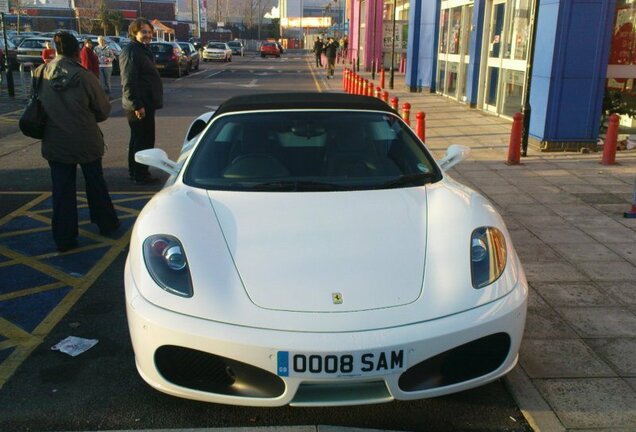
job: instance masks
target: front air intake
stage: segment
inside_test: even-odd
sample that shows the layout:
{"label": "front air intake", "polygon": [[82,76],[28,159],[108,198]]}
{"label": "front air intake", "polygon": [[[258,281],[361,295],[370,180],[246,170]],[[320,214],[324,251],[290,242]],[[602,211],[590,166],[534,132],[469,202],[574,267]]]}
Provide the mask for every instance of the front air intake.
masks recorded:
{"label": "front air intake", "polygon": [[257,398],[275,398],[281,395],[285,389],[285,384],[279,377],[265,370],[234,360],[192,349],[174,346],[161,346],[155,353],[155,363],[158,371],[166,380],[176,385],[187,388],[206,392],[233,396]]}
{"label": "front air intake", "polygon": [[399,386],[403,391],[410,392],[426,390],[464,382],[493,372],[501,366],[509,353],[511,341],[509,336],[505,333],[497,333],[462,345],[421,362],[405,371],[400,377]]}

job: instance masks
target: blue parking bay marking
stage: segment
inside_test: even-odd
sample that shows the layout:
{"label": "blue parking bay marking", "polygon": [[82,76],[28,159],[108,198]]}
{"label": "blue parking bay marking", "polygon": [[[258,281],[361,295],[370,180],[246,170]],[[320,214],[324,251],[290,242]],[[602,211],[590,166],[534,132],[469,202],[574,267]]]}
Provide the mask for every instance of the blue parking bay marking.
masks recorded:
{"label": "blue parking bay marking", "polygon": [[108,237],[101,236],[97,227],[91,223],[85,193],[78,193],[79,247],[65,253],[58,253],[53,242],[50,226],[52,213],[50,193],[23,193],[36,197],[21,207],[0,219],[0,388],[54,327],[128,244],[131,229],[137,216],[151,195],[146,193],[115,193],[111,195],[122,226],[114,233]]}

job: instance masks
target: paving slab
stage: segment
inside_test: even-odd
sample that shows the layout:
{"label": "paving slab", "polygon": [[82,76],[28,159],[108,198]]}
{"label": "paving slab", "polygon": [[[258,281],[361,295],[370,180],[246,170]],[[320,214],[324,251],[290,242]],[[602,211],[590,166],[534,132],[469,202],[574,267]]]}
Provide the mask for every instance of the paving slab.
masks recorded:
{"label": "paving slab", "polygon": [[636,393],[624,380],[617,378],[579,378],[577,379],[549,379],[533,381],[566,428],[633,428],[636,423]]}
{"label": "paving slab", "polygon": [[533,338],[576,338],[577,334],[570,326],[567,322],[562,319],[555,311],[550,308],[529,308],[527,313],[526,324],[524,332],[524,338],[532,339]]}
{"label": "paving slab", "polygon": [[541,229],[535,229],[534,231],[539,239],[548,244],[556,246],[559,244],[588,244],[595,240],[579,229],[575,228],[567,228],[553,229],[549,227]]}
{"label": "paving slab", "polygon": [[582,306],[616,306],[620,303],[614,297],[600,290],[592,282],[560,283],[545,283],[537,282],[532,284],[533,288],[553,307]]}
{"label": "paving slab", "polygon": [[[589,261],[594,261],[598,262],[605,261],[620,261],[621,257],[617,254],[601,243],[592,241],[593,242],[581,242],[575,243],[563,242],[565,243],[550,242],[552,247],[563,257],[570,262]],[[589,236],[588,239],[592,240]]]}
{"label": "paving slab", "polygon": [[636,315],[624,307],[564,307],[555,309],[578,333],[582,337],[636,337]]}
{"label": "paving slab", "polygon": [[628,282],[597,282],[596,285],[602,290],[606,292],[617,300],[621,304],[629,306],[636,306],[636,285],[632,281]]}
{"label": "paving slab", "polygon": [[590,279],[581,272],[576,269],[567,261],[557,261],[555,262],[536,262],[524,263],[524,269],[528,279],[535,282],[563,282],[586,281]]}
{"label": "paving slab", "polygon": [[601,339],[590,339],[585,341],[588,345],[611,365],[612,365],[619,374],[623,376],[627,376],[636,377],[636,338],[603,338]]}
{"label": "paving slab", "polygon": [[581,339],[525,339],[520,351],[520,361],[526,373],[532,378],[556,378],[579,377],[612,377],[617,376],[608,365],[591,349]]}
{"label": "paving slab", "polygon": [[582,272],[595,281],[636,281],[636,268],[631,263],[621,260],[622,261],[610,262],[583,262],[577,263]]}

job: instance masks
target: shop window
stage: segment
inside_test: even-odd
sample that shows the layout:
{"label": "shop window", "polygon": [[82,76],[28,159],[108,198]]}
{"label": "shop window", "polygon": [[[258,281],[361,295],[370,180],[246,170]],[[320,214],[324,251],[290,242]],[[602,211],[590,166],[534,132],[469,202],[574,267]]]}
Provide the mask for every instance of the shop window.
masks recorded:
{"label": "shop window", "polygon": [[448,43],[449,19],[449,13],[448,9],[446,9],[441,11],[440,21],[439,44],[439,53],[447,53],[448,51],[447,45]]}
{"label": "shop window", "polygon": [[605,95],[603,102],[603,111],[601,121],[601,132],[606,128],[609,115],[615,113],[620,115],[620,132],[636,135],[636,0],[617,0],[616,10],[612,40],[610,52]]}

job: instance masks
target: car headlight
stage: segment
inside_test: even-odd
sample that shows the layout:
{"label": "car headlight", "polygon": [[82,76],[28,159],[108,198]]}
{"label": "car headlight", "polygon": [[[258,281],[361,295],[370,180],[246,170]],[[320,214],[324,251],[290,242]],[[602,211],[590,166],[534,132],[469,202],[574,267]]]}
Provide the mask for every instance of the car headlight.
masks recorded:
{"label": "car headlight", "polygon": [[177,238],[169,235],[152,235],[145,240],[143,244],[143,253],[145,264],[151,276],[158,285],[165,290],[173,294],[185,297],[192,297],[193,293],[192,283],[185,252],[181,243]]}
{"label": "car headlight", "polygon": [[472,284],[474,288],[479,289],[492,283],[500,277],[505,267],[507,259],[506,246],[505,238],[502,232],[496,228],[492,227],[481,227],[474,230],[471,236],[471,268]]}

